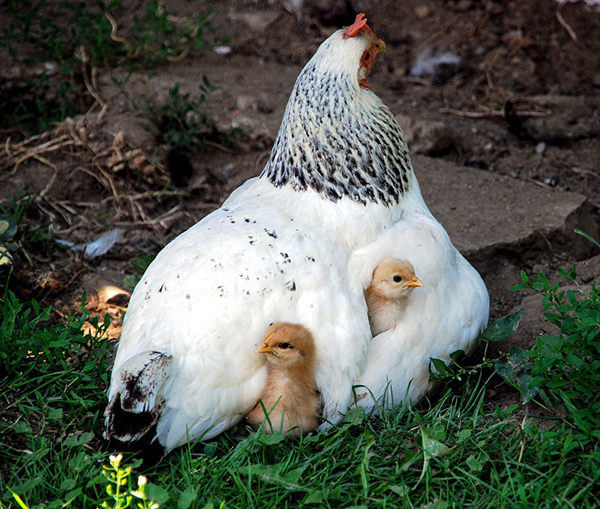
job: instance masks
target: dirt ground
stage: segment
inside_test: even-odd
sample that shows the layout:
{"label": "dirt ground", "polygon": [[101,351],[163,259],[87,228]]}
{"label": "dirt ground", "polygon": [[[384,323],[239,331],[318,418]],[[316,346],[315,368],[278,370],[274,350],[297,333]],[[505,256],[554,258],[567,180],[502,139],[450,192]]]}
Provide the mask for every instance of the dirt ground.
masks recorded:
{"label": "dirt ground", "polygon": [[[16,262],[10,285],[23,297],[37,296],[61,313],[75,304],[86,289],[94,312],[110,312],[113,318],[112,334],[116,338],[127,299],[124,277],[135,273],[130,261],[141,252],[153,253],[215,208],[244,180],[259,173],[269,154],[290,91],[298,73],[323,40],[336,29],[353,21],[356,12],[365,12],[374,31],[386,42],[387,51],[379,57],[369,81],[372,88],[404,122],[442,123],[441,132],[430,131],[437,144],[415,139],[411,149],[480,171],[496,173],[544,187],[584,194],[597,214],[600,199],[600,12],[580,2],[559,4],[553,0],[497,1],[336,0],[274,1],[211,0],[190,4],[172,0],[163,2],[173,14],[184,16],[212,9],[215,36],[229,35],[219,54],[210,47],[191,54],[179,62],[166,62],[152,69],[99,69],[94,75],[90,113],[64,122],[54,131],[29,138],[9,129],[0,133],[0,203],[7,208],[9,195],[18,197],[31,190],[34,200],[26,215],[31,224],[49,225],[52,238],[83,244],[116,227],[121,236],[106,255],[91,260],[74,251],[38,248]],[[183,93],[197,98],[203,75],[219,88],[209,96],[209,115],[223,132],[240,126],[246,134],[231,147],[209,146],[195,153],[160,146],[145,113],[147,103],[163,103],[175,83]],[[519,282],[519,269],[547,271],[581,261],[581,254],[565,250],[558,253],[521,253],[524,267],[503,259],[480,266],[492,297],[494,318],[513,309],[523,297],[509,293],[508,287]],[[587,283],[598,279],[600,261],[586,254]],[[421,64],[427,56],[446,60],[430,72]]]}

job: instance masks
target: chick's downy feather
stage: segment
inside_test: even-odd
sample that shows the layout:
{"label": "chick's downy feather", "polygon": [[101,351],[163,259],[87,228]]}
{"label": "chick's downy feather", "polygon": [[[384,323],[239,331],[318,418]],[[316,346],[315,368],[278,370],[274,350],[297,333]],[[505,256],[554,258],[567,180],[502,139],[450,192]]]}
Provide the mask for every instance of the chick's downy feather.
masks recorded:
{"label": "chick's downy feather", "polygon": [[394,328],[400,320],[404,318],[409,296],[414,288],[423,286],[422,281],[416,276],[413,265],[407,260],[395,258],[384,258],[376,267],[369,285],[365,292],[365,299],[367,304],[369,320],[373,337],[386,330]]}
{"label": "chick's downy feather", "polygon": [[320,401],[314,382],[315,357],[316,357],[314,339],[310,331],[300,324],[279,322],[269,327],[265,335],[265,340],[258,351],[266,355],[267,363],[267,375],[265,385],[260,396],[260,400],[245,418],[256,429],[262,422],[267,433],[280,430],[291,436],[298,436],[303,432],[312,431],[318,424],[317,416],[319,411]]}

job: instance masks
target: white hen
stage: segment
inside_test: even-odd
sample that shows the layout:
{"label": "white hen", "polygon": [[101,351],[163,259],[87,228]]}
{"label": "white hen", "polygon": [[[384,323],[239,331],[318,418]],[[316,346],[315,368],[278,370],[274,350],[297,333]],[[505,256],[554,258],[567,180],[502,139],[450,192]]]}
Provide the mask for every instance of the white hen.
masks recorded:
{"label": "white hen", "polygon": [[[211,438],[239,421],[257,402],[266,380],[265,360],[256,351],[269,324],[280,321],[300,323],[312,331],[316,346],[316,384],[322,396],[324,418],[335,422],[353,401],[352,383],[357,380],[385,388],[388,373],[401,390],[413,376],[426,380],[429,352],[442,357],[457,347],[465,347],[487,322],[487,293],[480,277],[452,246],[444,230],[432,217],[422,199],[401,132],[391,112],[369,88],[365,80],[382,45],[360,15],[350,28],[333,33],[321,46],[302,71],[292,91],[271,156],[260,177],[251,179],[231,194],[223,206],[171,242],[156,257],[132,295],[114,365],[106,415],[106,437],[142,447],[153,442],[167,451],[197,437]],[[413,355],[410,336],[400,337],[399,326],[385,338],[381,334],[372,342],[363,291],[377,262],[386,255],[414,260],[434,307],[430,310],[427,298],[419,299],[419,312],[415,319],[428,347],[417,345]],[[393,355],[380,360],[379,350],[393,338]],[[417,365],[402,373],[405,358]],[[423,388],[414,389],[413,397],[423,393]],[[408,351],[396,347],[404,342]]]}

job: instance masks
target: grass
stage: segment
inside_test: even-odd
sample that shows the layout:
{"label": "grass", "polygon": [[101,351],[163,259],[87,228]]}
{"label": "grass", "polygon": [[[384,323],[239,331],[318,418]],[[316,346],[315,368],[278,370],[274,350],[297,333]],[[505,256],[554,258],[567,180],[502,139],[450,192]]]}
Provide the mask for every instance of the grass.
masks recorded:
{"label": "grass", "polygon": [[[169,507],[186,508],[231,507],[595,507],[600,477],[600,449],[598,445],[598,338],[600,303],[600,290],[565,290],[541,276],[530,277],[524,274],[522,288],[538,292],[544,303],[546,317],[559,327],[554,335],[541,337],[530,350],[508,352],[498,360],[485,357],[472,366],[463,364],[437,376],[443,379],[438,396],[415,407],[402,406],[375,418],[355,409],[348,415],[346,424],[292,442],[277,434],[253,433],[244,438],[229,432],[208,443],[197,443],[175,450],[157,466],[144,469],[133,456],[112,456],[101,448],[102,417],[108,374],[107,350],[112,347],[103,335],[107,323],[91,319],[82,305],[65,321],[49,325],[50,309],[40,310],[34,301],[24,304],[5,289],[0,308],[3,317],[0,334],[0,394],[3,402],[0,416],[1,507]],[[520,316],[512,315],[493,325],[483,336],[487,343],[511,334]],[[516,396],[508,407],[499,407],[486,394],[490,390]],[[568,284],[577,279],[574,271],[560,271]],[[89,333],[83,326],[90,321],[94,322]]]}

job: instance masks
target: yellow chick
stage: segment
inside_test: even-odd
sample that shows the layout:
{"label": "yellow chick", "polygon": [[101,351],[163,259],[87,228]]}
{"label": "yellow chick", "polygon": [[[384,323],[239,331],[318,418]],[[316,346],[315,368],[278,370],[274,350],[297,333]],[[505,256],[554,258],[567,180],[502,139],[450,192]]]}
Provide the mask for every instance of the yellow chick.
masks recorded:
{"label": "yellow chick", "polygon": [[415,274],[414,267],[409,261],[395,258],[386,258],[379,263],[373,273],[371,283],[365,291],[365,297],[368,309],[369,320],[373,337],[384,331],[389,330],[395,327],[406,306],[406,299],[412,289],[423,286],[422,282]]}
{"label": "yellow chick", "polygon": [[245,418],[255,430],[266,418],[262,404],[270,417],[263,428],[269,433],[275,430],[281,430],[289,436],[296,437],[315,428],[318,424],[317,415],[320,405],[320,398],[315,386],[314,379],[316,352],[314,340],[310,331],[302,325],[283,322],[278,322],[269,327],[266,332],[263,344],[259,347],[258,352],[267,356],[267,380],[259,401]]}

